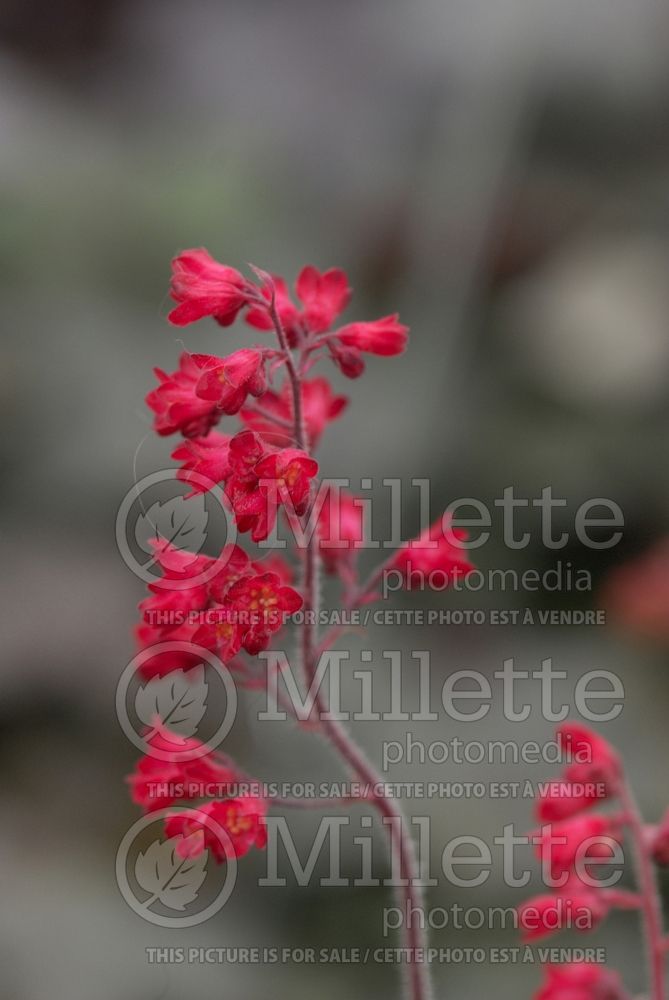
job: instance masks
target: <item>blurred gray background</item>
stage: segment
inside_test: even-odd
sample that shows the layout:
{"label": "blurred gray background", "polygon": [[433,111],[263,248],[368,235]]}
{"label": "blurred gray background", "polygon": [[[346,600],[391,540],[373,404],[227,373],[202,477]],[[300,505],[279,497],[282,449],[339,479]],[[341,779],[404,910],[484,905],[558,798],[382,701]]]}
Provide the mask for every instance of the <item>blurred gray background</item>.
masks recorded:
{"label": "blurred gray background", "polygon": [[[374,966],[150,966],[144,948],[158,944],[379,946],[385,890],[257,889],[261,855],[245,858],[236,896],[215,919],[191,931],[162,931],[142,922],[119,897],[112,868],[118,842],[137,816],[122,783],[136,756],[114,717],[114,686],[133,650],[130,631],[144,587],[125,567],[114,545],[114,513],[133,480],[133,457],[140,475],[169,465],[170,442],[153,439],[143,401],[154,364],[171,371],[181,347],[214,352],[245,342],[243,328],[229,334],[206,322],[180,332],[166,325],[169,260],[178,249],[202,245],[228,264],[254,263],[292,279],[303,262],[347,268],[356,293],[350,317],[365,318],[398,310],[413,333],[404,359],[373,359],[362,382],[343,384],[353,403],[323,443],[319,459],[327,475],[430,477],[435,507],[463,495],[491,502],[507,485],[532,498],[547,484],[569,501],[565,525],[588,496],[612,496],[626,512],[625,538],[613,551],[593,552],[571,543],[559,557],[593,573],[594,593],[449,595],[425,601],[431,607],[598,607],[597,588],[611,570],[668,531],[669,237],[669,8],[659,0],[495,0],[288,2],[5,0],[0,5],[0,273],[4,335],[1,346],[3,631],[2,732],[3,995],[14,1000],[140,1000],[271,995],[276,998],[397,995],[396,969]],[[599,666],[621,673],[627,694],[624,712],[605,732],[622,749],[648,819],[656,819],[667,801],[667,647],[642,641],[611,623],[605,628],[380,628],[350,646],[375,648],[432,649],[435,687],[456,667],[497,670],[506,655],[533,669],[545,655],[569,673],[565,697],[583,672]],[[318,779],[342,774],[324,746],[251,722],[252,704],[229,740],[231,751],[260,778]],[[530,828],[529,801],[427,802],[438,847],[460,832],[491,838],[507,822]],[[530,996],[540,974],[533,966],[442,966],[435,969],[439,996]],[[644,988],[636,919],[615,916],[588,942],[607,944],[631,991]],[[513,553],[502,548],[498,522],[476,561],[484,568],[546,569],[555,562],[534,531],[531,547]],[[483,888],[468,892],[443,884],[430,892],[431,905],[515,905],[526,893],[505,888],[498,871]],[[480,725],[415,724],[414,734],[425,739],[519,737],[496,706]],[[517,768],[395,767],[392,779],[518,779]],[[515,933],[434,931],[437,945],[514,945]],[[398,723],[358,726],[361,741],[378,760],[383,740],[403,735]],[[552,730],[534,710],[521,738],[549,739]],[[409,496],[405,510],[407,534],[418,522],[417,500]],[[290,820],[304,839],[317,823],[314,815]]]}

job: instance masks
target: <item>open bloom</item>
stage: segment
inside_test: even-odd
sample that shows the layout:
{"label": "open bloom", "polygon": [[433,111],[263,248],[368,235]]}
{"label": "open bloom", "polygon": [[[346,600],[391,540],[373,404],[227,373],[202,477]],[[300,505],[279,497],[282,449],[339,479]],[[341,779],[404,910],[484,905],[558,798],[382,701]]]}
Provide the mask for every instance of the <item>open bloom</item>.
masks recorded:
{"label": "open bloom", "polygon": [[[299,274],[294,289],[303,308],[299,308],[292,302],[285,280],[279,277],[273,278],[276,309],[286,332],[289,342],[293,347],[301,334],[307,335],[326,332],[346,307],[351,295],[346,273],[339,269],[333,269],[323,272],[319,271],[309,264]],[[259,329],[272,330],[272,321],[266,309],[256,306],[250,309],[246,315],[247,323]],[[273,290],[265,285],[262,293],[269,301]]]}
{"label": "open bloom", "polygon": [[236,619],[242,631],[242,644],[248,653],[257,653],[266,648],[272,635],[282,627],[286,616],[294,613],[300,609],[303,603],[302,598],[293,588],[282,584],[281,578],[277,573],[268,572],[256,576],[244,577],[232,586],[228,592],[227,601],[235,613]]}
{"label": "open bloom", "polygon": [[[204,745],[195,738],[183,738],[157,721],[152,732],[147,739],[149,747],[161,753],[160,759],[147,753],[138,762],[133,773],[127,777],[132,801],[148,812],[171,806],[176,802],[201,798],[208,794],[224,795],[239,782],[240,776],[229,761],[210,751],[203,753]],[[193,758],[183,759],[185,753],[194,753]]]}
{"label": "open bloom", "polygon": [[234,321],[242,307],[247,303],[250,284],[237,269],[218,263],[204,248],[186,250],[173,259],[170,293],[177,305],[169,314],[168,319],[174,325],[183,326],[210,315],[222,326],[228,326]]}
{"label": "open bloom", "polygon": [[146,396],[146,403],[155,414],[154,429],[161,436],[169,435],[178,431],[186,437],[198,437],[206,435],[213,426],[221,419],[222,412],[213,401],[202,398],[196,394],[196,386],[202,374],[200,366],[189,353],[185,352],[180,356],[178,369],[169,375],[157,367],[154,372],[160,384]]}
{"label": "open bloom", "polygon": [[230,415],[238,412],[246,401],[247,395],[260,396],[265,392],[267,385],[262,352],[252,349],[242,349],[224,358],[208,355],[194,355],[194,360],[202,370],[195,391],[199,397],[213,403],[224,413]]}
{"label": "open bloom", "polygon": [[304,513],[308,505],[310,494],[310,481],[318,472],[318,463],[299,449],[288,448],[277,451],[269,448],[259,435],[247,430],[236,435],[230,442],[230,458],[231,472],[226,483],[225,491],[233,509],[238,529],[242,533],[250,531],[253,540],[258,541],[266,538],[274,525],[279,506],[288,502],[298,516]]}
{"label": "open bloom", "polygon": [[442,589],[458,575],[465,575],[473,569],[464,549],[459,547],[456,542],[466,540],[467,532],[460,529],[452,529],[442,516],[419,536],[398,549],[388,568],[399,571],[404,576],[404,585],[409,589],[427,587]]}
{"label": "open bloom", "polygon": [[207,848],[219,863],[231,857],[240,858],[253,847],[264,848],[267,841],[266,827],[264,821],[267,811],[266,801],[258,796],[244,795],[238,797],[210,802],[198,808],[168,815],[165,822],[165,832],[168,837],[179,837],[175,850],[183,858],[198,856]]}
{"label": "open bloom", "polygon": [[[149,585],[152,595],[139,604],[144,620],[137,630],[138,645],[146,654],[139,669],[144,676],[164,675],[174,670],[190,670],[202,662],[202,647],[216,654],[225,662],[229,662],[240,649],[243,641],[252,647],[255,640],[245,638],[249,625],[241,627],[238,613],[230,597],[231,588],[241,580],[259,577],[259,567],[264,572],[267,567],[252,562],[244,551],[236,545],[225,546],[217,559],[183,552],[163,539],[156,543],[156,562],[163,572],[162,578]],[[271,579],[283,587],[289,569],[280,561],[283,575],[273,574]],[[152,646],[167,642],[173,643],[173,648],[152,653]],[[284,621],[282,615],[273,626],[269,631],[276,631]],[[283,591],[279,597],[289,611],[289,602]],[[260,619],[256,614],[251,624],[257,627]]]}
{"label": "open bloom", "polygon": [[268,455],[259,461],[255,467],[256,474],[259,478],[261,491],[269,495],[278,494],[278,499],[284,503],[288,497],[296,514],[301,515],[306,511],[310,495],[311,480],[318,473],[318,463],[304,452],[298,449],[287,448]]}
{"label": "open bloom", "polygon": [[534,995],[534,1000],[625,1000],[628,996],[616,972],[598,964],[585,962],[577,962],[561,965],[548,965],[544,967],[545,979],[541,987]]}

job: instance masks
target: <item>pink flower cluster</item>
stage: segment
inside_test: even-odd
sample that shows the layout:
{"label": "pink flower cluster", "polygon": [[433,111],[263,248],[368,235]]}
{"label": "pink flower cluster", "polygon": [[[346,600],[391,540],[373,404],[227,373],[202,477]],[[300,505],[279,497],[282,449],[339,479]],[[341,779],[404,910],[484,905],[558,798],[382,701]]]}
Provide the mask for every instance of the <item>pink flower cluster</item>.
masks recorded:
{"label": "pink flower cluster", "polygon": [[[172,266],[170,323],[182,327],[209,316],[225,328],[241,316],[255,332],[276,334],[276,341],[256,343],[222,356],[183,352],[173,373],[155,369],[158,385],[146,396],[157,434],[182,436],[171,457],[179,463],[178,478],[190,488],[189,497],[215,489],[228,509],[238,532],[257,544],[269,538],[280,518],[313,518],[316,559],[326,572],[341,579],[345,604],[353,609],[375,599],[383,569],[400,572],[408,589],[415,585],[419,573],[468,571],[471,567],[458,543],[466,535],[451,531],[447,519],[401,548],[364,583],[359,580],[358,555],[367,535],[363,503],[352,493],[318,482],[319,466],[312,454],[330,423],[340,417],[349,403],[323,375],[312,376],[313,365],[328,359],[349,379],[364,372],[364,355],[393,356],[405,351],[409,331],[394,314],[372,321],[339,323],[352,294],[347,277],[340,269],[302,268],[292,297],[285,280],[254,269],[253,282],[232,267],[217,262],[202,248],[177,255]],[[169,539],[155,539],[153,560],[158,572],[140,606],[141,620],[137,630],[142,675],[147,679],[198,666],[207,650],[230,667],[240,686],[254,689],[260,681],[252,659],[274,641],[289,618],[314,598],[306,543],[295,543],[303,580],[295,585],[292,565],[277,555],[255,559],[234,543],[214,556],[182,550]],[[129,779],[132,800],[149,812],[188,802],[196,808],[168,813],[166,835],[177,838],[180,852],[185,858],[209,849],[217,861],[264,845],[267,802],[258,795],[234,794],[240,775],[235,764],[194,740],[181,740],[158,719],[147,739],[147,751]],[[230,431],[218,428],[223,420],[236,416],[240,423]],[[340,632],[335,629],[322,640],[325,649]]]}
{"label": "pink flower cluster", "polygon": [[207,790],[215,789],[217,795],[223,796],[184,811],[169,812],[165,820],[165,835],[177,838],[177,853],[184,857],[193,857],[208,849],[218,862],[224,861],[231,856],[242,857],[254,846],[261,848],[266,844],[265,818],[268,804],[260,795],[247,793],[235,794],[237,785],[244,781],[247,788],[248,781],[229,760],[210,751],[195,738],[183,739],[165,727],[157,720],[153,731],[146,740],[151,751],[159,751],[160,759],[148,753],[143,756],[128,779],[132,800],[147,812],[168,808],[179,801],[192,802],[203,798]]}
{"label": "pink flower cluster", "polygon": [[[557,729],[558,743],[569,761],[561,776],[542,787],[536,805],[536,816],[542,825],[534,837],[537,857],[541,863],[543,878],[551,890],[524,902],[518,909],[519,924],[525,940],[531,941],[545,937],[565,928],[587,931],[597,928],[613,907],[642,910],[658,968],[660,955],[665,949],[655,903],[651,896],[651,861],[661,864],[669,863],[669,811],[657,828],[643,825],[626,782],[620,759],[610,744],[595,732],[577,723],[566,722]],[[546,982],[535,995],[535,1000],[625,1000],[627,995],[617,974],[602,966],[585,963],[573,963],[561,966],[546,966]],[[593,867],[625,859],[621,849],[624,837],[631,841],[640,859],[639,894],[599,884]],[[594,806],[617,803],[620,811],[592,812]]]}

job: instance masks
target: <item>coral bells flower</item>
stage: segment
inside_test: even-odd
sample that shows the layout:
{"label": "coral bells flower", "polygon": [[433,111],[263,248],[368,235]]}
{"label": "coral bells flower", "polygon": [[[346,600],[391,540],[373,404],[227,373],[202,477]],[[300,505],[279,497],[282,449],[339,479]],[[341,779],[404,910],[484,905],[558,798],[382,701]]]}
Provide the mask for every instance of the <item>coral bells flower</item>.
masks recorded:
{"label": "coral bells flower", "polygon": [[242,644],[248,653],[257,653],[266,648],[272,635],[282,627],[286,615],[293,614],[302,607],[303,599],[292,587],[282,585],[281,577],[277,574],[269,572],[260,575],[242,578],[230,588],[227,597],[228,602],[234,609],[243,632]]}
{"label": "coral bells flower", "polygon": [[179,358],[179,368],[169,375],[157,368],[153,370],[161,384],[146,395],[146,403],[155,414],[154,429],[162,437],[179,431],[186,437],[198,437],[206,435],[213,426],[221,419],[222,412],[213,401],[202,398],[196,394],[196,386],[202,374],[201,368],[191,355],[185,352]]}
{"label": "coral bells flower", "polygon": [[210,491],[214,485],[225,480],[230,473],[229,452],[230,436],[211,431],[206,437],[194,438],[184,442],[172,452],[171,457],[183,464],[177,473],[177,479],[191,486],[192,490],[189,496]]}
{"label": "coral bells flower", "polygon": [[394,356],[404,352],[407,343],[409,328],[399,322],[399,314],[393,314],[374,321],[352,323],[340,328],[336,332],[336,340],[345,346],[362,352],[375,354],[381,356]]}
{"label": "coral bells flower", "polygon": [[[301,310],[293,304],[285,280],[279,277],[273,277],[273,289],[268,283],[263,289],[263,294],[268,301],[274,292],[276,309],[292,347],[302,335],[324,333],[347,306],[351,296],[346,273],[339,269],[331,269],[322,273],[311,265],[302,268],[295,285],[296,294],[303,306]],[[273,323],[268,311],[260,307],[253,307],[247,312],[246,321],[257,329],[272,330]]]}
{"label": "coral bells flower", "polygon": [[548,893],[531,898],[518,907],[518,921],[525,941],[533,941],[550,935],[560,930],[570,928],[583,931],[592,930],[607,916],[611,905],[604,891],[589,889],[577,883],[576,887],[565,887],[555,894]]}
{"label": "coral bells flower", "polygon": [[567,780],[574,782],[603,782],[607,787],[610,795],[614,795],[620,778],[621,770],[619,757],[609,743],[595,732],[578,723],[567,721],[557,727],[558,741],[562,748],[571,754],[575,759],[568,765],[564,773]]}
{"label": "coral bells flower", "polygon": [[304,514],[308,505],[311,487],[311,479],[318,474],[318,463],[304,452],[298,449],[287,448],[267,456],[257,463],[255,471],[259,478],[261,490],[272,495],[278,492],[278,498],[283,502],[289,497],[292,507],[297,515]]}
{"label": "coral bells flower", "polygon": [[562,777],[541,787],[536,806],[536,815],[541,822],[552,822],[565,819],[591,807],[617,794],[621,771],[618,756],[608,742],[593,731],[580,724],[567,721],[557,728],[557,737],[560,748],[573,759],[564,769]]}
{"label": "coral bells flower", "polygon": [[239,858],[248,853],[252,847],[265,848],[267,840],[266,828],[264,822],[267,811],[266,803],[261,797],[247,795],[220,801],[210,802],[197,809],[169,815],[164,823],[167,837],[180,837],[175,850],[183,858],[196,856],[209,849],[217,862],[222,862],[231,857]]}
{"label": "coral bells flower", "polygon": [[145,677],[165,674],[177,669],[188,670],[202,663],[202,647],[214,653],[227,663],[241,648],[243,632],[237,624],[233,608],[229,606],[228,595],[232,586],[241,579],[257,575],[257,567],[237,545],[227,545],[216,559],[183,552],[163,540],[157,545],[156,561],[164,573],[162,579],[149,585],[153,595],[140,603],[144,621],[137,631],[140,649],[150,651],[155,644],[169,641],[181,645],[145,657],[139,669]]}
{"label": "coral bells flower", "polygon": [[226,492],[234,512],[238,529],[242,533],[250,531],[253,540],[258,541],[266,538],[274,525],[278,506],[288,500],[297,516],[303,514],[308,506],[310,494],[310,481],[318,472],[318,463],[302,451],[290,448],[271,452],[259,436],[250,431],[244,431],[234,437],[230,443],[230,457],[231,473],[226,484]]}
{"label": "coral bells flower", "polygon": [[184,326],[204,317],[211,316],[222,326],[228,326],[235,320],[240,310],[248,301],[250,283],[235,269],[215,261],[205,249],[192,249],[183,252],[173,259],[170,295],[178,304],[169,314],[168,319],[173,325]]}
{"label": "coral bells flower", "polygon": [[400,323],[398,315],[394,314],[374,321],[351,323],[339,329],[328,342],[332,358],[345,376],[356,379],[364,370],[364,362],[361,357],[361,353],[369,353],[381,356],[393,356],[403,353],[406,347],[409,329]]}
{"label": "coral bells flower", "polygon": [[[349,403],[347,397],[335,394],[328,380],[324,377],[317,377],[311,380],[305,379],[302,384],[302,401],[303,415],[310,447],[315,448],[328,424],[339,417]],[[250,407],[241,410],[240,416],[246,426],[258,433],[271,444],[283,445],[294,442],[291,431],[284,430],[264,414],[268,413],[282,423],[292,426],[294,420],[293,409],[293,396],[290,384],[286,382],[279,393],[269,390],[263,397],[262,406],[264,413],[260,413]]]}
{"label": "coral bells flower", "polygon": [[544,983],[534,996],[534,1000],[627,1000],[628,995],[624,989],[617,973],[597,964],[584,962],[561,965],[548,965],[544,967],[545,975]]}
{"label": "coral bells flower", "polygon": [[406,589],[429,587],[436,589],[444,589],[457,575],[467,575],[473,568],[464,551],[452,542],[448,535],[461,542],[467,538],[467,531],[449,528],[450,521],[443,516],[419,536],[401,547],[389,564],[389,568],[398,572],[402,575]]}
{"label": "coral bells flower", "polygon": [[535,810],[538,819],[542,822],[558,822],[601,803],[606,797],[606,787],[593,782],[575,783],[564,780],[554,780],[544,784],[539,788]]}
{"label": "coral bells flower", "polygon": [[195,362],[202,370],[195,390],[198,397],[214,404],[224,413],[230,415],[238,412],[246,401],[247,395],[260,396],[266,391],[267,385],[262,352],[251,349],[242,349],[224,358],[208,355],[193,355]]}
{"label": "coral bells flower", "polygon": [[539,834],[539,841],[536,847],[536,854],[547,867],[554,879],[558,879],[562,874],[571,872],[577,859],[586,866],[591,859],[612,860],[619,842],[616,824],[609,816],[599,815],[581,816],[542,828]]}
{"label": "coral bells flower", "polygon": [[[194,738],[182,738],[157,721],[153,732],[147,740],[152,752],[160,751],[160,758],[150,752],[139,760],[133,773],[126,778],[132,801],[148,812],[171,806],[176,802],[202,798],[206,794],[224,795],[240,781],[240,775],[230,762],[208,750],[200,741]],[[191,755],[185,760],[184,755]]]}

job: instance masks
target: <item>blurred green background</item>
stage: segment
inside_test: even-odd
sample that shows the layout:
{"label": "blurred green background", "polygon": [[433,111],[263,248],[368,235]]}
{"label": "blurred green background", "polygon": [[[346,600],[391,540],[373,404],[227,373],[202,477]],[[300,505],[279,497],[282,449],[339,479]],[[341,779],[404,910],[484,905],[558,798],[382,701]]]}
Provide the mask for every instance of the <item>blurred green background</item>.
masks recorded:
{"label": "blurred green background", "polygon": [[[669,404],[669,7],[658,0],[393,1],[161,0],[4,0],[0,5],[0,272],[4,334],[1,346],[3,635],[2,712],[2,994],[12,1000],[128,1000],[260,996],[397,996],[396,969],[371,966],[150,966],[144,948],[156,945],[380,945],[383,889],[257,889],[262,856],[245,858],[234,898],[215,919],[191,931],[160,931],[129,911],[115,887],[113,861],[120,838],[137,816],[122,783],[136,756],[114,717],[114,687],[133,650],[130,631],[144,587],[127,570],[114,545],[114,513],[133,480],[133,457],[140,475],[169,465],[170,443],[153,439],[143,401],[154,364],[171,371],[182,346],[211,353],[244,343],[244,329],[226,333],[208,322],[179,332],[165,323],[170,257],[181,248],[203,246],[233,266],[249,261],[292,279],[303,262],[347,268],[356,293],[350,316],[365,318],[398,310],[413,332],[405,358],[371,361],[363,381],[342,386],[353,401],[320,448],[321,467],[332,476],[430,478],[435,508],[463,495],[491,502],[507,485],[532,498],[546,485],[570,502],[561,517],[569,530],[576,508],[590,496],[612,497],[626,513],[624,539],[614,550],[595,552],[571,543],[558,557],[593,573],[594,593],[447,595],[424,602],[434,607],[599,607],[597,589],[611,568],[640,552],[667,531]],[[548,656],[569,673],[564,696],[585,671],[602,666],[623,676],[626,708],[605,733],[624,753],[645,814],[654,821],[669,798],[666,651],[610,624],[604,627],[378,629],[350,646],[378,649],[432,649],[435,687],[455,668],[470,667],[492,674],[509,655],[527,670]],[[318,779],[341,776],[326,747],[279,727],[254,727],[249,708],[229,740],[232,753],[260,778]],[[438,847],[461,832],[491,838],[507,822],[530,828],[530,802],[427,802]],[[443,965],[435,968],[438,996],[530,996],[540,975],[534,966]],[[632,992],[644,988],[636,918],[622,914],[586,941],[606,945]],[[480,725],[416,723],[413,734],[426,740],[519,738],[497,705]],[[482,568],[544,569],[553,564],[532,519],[532,546],[507,552],[497,534],[476,556]],[[430,892],[431,905],[515,905],[528,893],[504,887],[499,870],[482,889],[465,891],[443,884]],[[517,780],[517,768],[395,767],[394,780]],[[437,945],[514,945],[516,934],[443,931],[431,935]],[[356,727],[361,741],[378,760],[382,742],[402,735],[401,723]],[[552,731],[534,710],[521,737],[548,740]],[[304,844],[316,818],[291,817]],[[416,497],[405,506],[407,533],[418,523]],[[374,665],[384,685],[385,662]]]}

